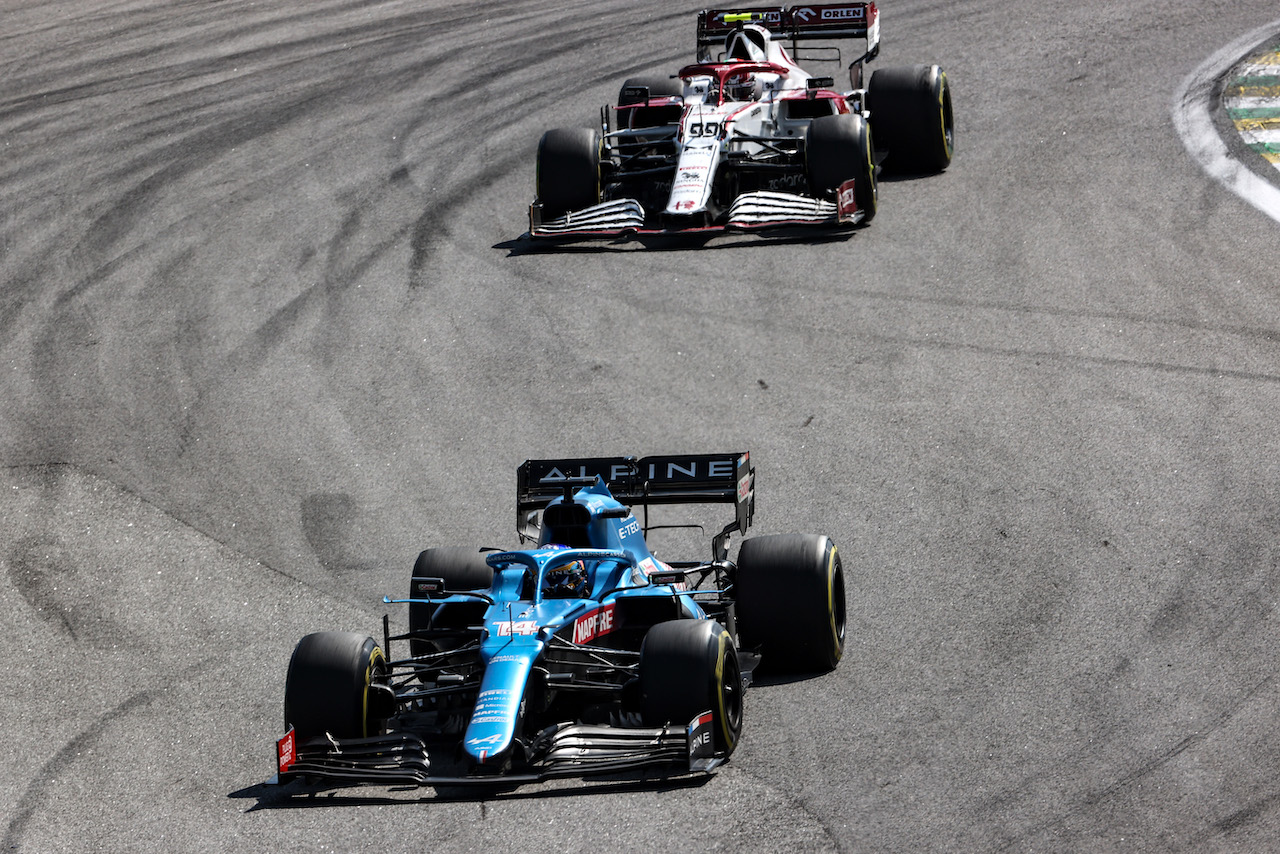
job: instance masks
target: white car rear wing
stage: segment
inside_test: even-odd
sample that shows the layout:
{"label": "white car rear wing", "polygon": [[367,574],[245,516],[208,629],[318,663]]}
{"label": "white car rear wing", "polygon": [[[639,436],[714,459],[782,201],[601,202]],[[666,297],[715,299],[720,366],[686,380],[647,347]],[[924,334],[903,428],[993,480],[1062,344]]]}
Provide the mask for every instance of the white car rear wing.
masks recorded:
{"label": "white car rear wing", "polygon": [[760,7],[748,7],[708,10],[699,13],[697,37],[699,52],[714,44],[723,44],[726,36],[744,22],[758,23],[777,36],[795,41],[822,39],[842,39],[865,38],[869,43],[869,54],[879,47],[879,12],[874,2],[850,3]]}

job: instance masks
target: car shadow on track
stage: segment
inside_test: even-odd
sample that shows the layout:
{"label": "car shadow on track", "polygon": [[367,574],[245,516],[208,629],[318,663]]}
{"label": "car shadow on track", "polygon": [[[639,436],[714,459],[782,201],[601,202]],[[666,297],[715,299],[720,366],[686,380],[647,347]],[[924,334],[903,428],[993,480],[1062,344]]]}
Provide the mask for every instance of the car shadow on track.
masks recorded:
{"label": "car shadow on track", "polygon": [[784,673],[761,672],[757,670],[752,674],[751,685],[755,687],[779,687],[809,681],[827,675],[820,672],[810,672],[790,674]]}
{"label": "car shadow on track", "polygon": [[[548,789],[545,784],[477,786],[434,786],[434,793],[414,797],[414,792],[428,792],[433,787],[401,786],[374,787],[307,785],[294,781],[281,786],[261,783],[228,793],[228,799],[257,799],[245,812],[266,810],[329,807],[408,805],[435,802],[477,802],[499,800],[504,801],[611,795],[639,792],[658,793],[700,788],[713,778],[715,774],[699,774],[680,777],[646,779],[568,780],[571,785]],[[352,794],[353,790],[369,794]]]}

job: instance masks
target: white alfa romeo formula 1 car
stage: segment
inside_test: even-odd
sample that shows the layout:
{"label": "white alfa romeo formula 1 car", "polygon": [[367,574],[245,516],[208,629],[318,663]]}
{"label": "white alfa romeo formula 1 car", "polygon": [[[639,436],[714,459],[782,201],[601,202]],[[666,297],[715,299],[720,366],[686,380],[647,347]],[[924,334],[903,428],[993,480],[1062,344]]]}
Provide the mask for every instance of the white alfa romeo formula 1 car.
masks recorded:
{"label": "white alfa romeo formula 1 car", "polygon": [[[697,20],[697,61],[670,77],[638,77],[625,80],[615,107],[601,109],[601,129],[553,129],[542,135],[537,154],[537,196],[530,209],[530,235],[535,238],[585,238],[609,235],[760,229],[785,226],[847,227],[871,221],[877,206],[877,169],[919,176],[942,171],[951,162],[954,138],[951,94],[945,73],[937,64],[894,67],[874,71],[864,86],[862,68],[880,53],[879,10],[874,2],[702,11]],[[839,42],[864,39],[866,49],[848,65],[850,90],[839,91],[831,77],[812,76],[796,60],[842,64]]]}

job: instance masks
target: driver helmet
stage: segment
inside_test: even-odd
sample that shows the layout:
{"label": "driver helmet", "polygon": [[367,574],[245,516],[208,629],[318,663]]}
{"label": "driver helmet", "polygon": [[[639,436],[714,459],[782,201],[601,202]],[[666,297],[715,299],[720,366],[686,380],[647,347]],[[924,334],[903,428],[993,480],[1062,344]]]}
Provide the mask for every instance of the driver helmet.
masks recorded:
{"label": "driver helmet", "polygon": [[[587,574],[584,562],[580,559],[551,568],[545,572],[543,582],[543,596],[549,598],[587,598]],[[568,549],[567,545],[549,544],[544,548],[558,550]]]}
{"label": "driver helmet", "polygon": [[753,101],[759,99],[761,92],[761,86],[755,75],[748,72],[743,72],[729,75],[725,80],[725,95],[728,100],[735,101]]}
{"label": "driver helmet", "polygon": [[745,24],[740,29],[736,29],[726,37],[725,48],[727,61],[742,61],[763,62],[767,61],[767,47],[770,37],[768,31],[762,26],[755,24]]}

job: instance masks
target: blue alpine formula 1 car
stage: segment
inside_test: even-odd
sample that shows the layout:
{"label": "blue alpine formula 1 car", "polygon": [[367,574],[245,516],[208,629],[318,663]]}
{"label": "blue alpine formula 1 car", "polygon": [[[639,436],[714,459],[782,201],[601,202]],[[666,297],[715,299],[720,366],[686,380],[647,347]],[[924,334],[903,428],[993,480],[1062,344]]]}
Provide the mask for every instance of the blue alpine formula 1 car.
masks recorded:
{"label": "blue alpine formula 1 car", "polygon": [[[525,461],[518,469],[517,527],[524,550],[496,551],[452,547],[427,549],[416,559],[408,598],[383,601],[407,606],[407,633],[392,635],[384,616],[382,644],[361,633],[321,632],[305,636],[290,660],[283,703],[287,734],[277,742],[277,783],[295,779],[445,786],[601,775],[669,776],[710,771],[730,757],[743,729],[743,693],[757,664],[782,672],[819,672],[834,669],[843,654],[846,597],[840,555],[826,535],[772,535],[742,540],[736,562],[728,560],[729,538],[748,529],[754,512],[755,473],[747,453]],[[649,524],[651,505],[734,503],[736,516],[712,540],[710,561],[662,562],[647,546]]]}

